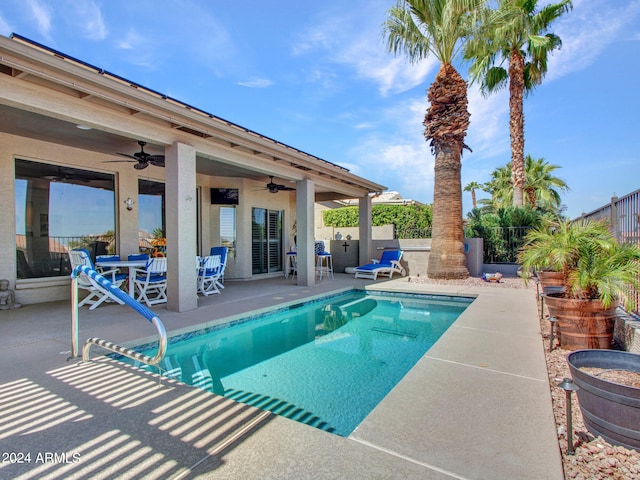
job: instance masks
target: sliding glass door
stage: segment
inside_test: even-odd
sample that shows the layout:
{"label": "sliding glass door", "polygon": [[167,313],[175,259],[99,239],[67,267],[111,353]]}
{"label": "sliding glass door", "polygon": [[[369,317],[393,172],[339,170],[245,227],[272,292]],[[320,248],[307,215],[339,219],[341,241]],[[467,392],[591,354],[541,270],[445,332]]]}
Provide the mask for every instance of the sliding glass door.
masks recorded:
{"label": "sliding glass door", "polygon": [[268,273],[282,271],[282,227],[283,211],[270,210],[259,208],[252,208],[252,274]]}

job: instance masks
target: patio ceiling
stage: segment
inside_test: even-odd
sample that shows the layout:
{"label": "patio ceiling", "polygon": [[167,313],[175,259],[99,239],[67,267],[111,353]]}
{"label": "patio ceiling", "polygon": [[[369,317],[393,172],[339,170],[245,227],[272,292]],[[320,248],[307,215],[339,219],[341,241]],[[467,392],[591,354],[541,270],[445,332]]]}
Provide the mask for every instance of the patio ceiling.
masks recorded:
{"label": "patio ceiling", "polygon": [[[96,129],[86,130],[80,130],[75,123],[69,122],[0,104],[0,131],[10,134],[63,145],[109,155],[115,155],[119,152],[126,153],[134,153],[140,149],[135,140],[129,138]],[[197,173],[222,177],[240,177],[252,179],[257,181],[268,180],[266,176],[253,170],[237,165],[231,165],[197,156],[196,162],[197,168]],[[151,154],[164,154],[164,149],[160,146],[148,143],[144,150]]]}

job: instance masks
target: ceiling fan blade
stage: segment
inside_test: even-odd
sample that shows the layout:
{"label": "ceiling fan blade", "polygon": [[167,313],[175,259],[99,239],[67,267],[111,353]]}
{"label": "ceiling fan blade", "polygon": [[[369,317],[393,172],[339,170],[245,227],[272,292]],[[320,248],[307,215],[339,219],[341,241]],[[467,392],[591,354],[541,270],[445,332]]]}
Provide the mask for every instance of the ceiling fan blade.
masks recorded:
{"label": "ceiling fan blade", "polygon": [[166,166],[165,165],[165,157],[161,155],[151,155],[145,160],[149,163],[155,166],[162,167]]}
{"label": "ceiling fan blade", "polygon": [[119,155],[133,159],[134,161],[138,161],[140,159],[137,156],[123,153],[117,152],[118,156]]}

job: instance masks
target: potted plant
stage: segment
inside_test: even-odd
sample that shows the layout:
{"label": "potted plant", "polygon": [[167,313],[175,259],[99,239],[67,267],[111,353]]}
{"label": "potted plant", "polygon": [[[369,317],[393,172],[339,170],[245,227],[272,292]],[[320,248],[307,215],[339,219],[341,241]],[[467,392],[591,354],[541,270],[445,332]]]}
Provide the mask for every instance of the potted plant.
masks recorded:
{"label": "potted plant", "polygon": [[562,273],[564,291],[544,294],[544,299],[551,316],[556,318],[557,334],[561,347],[571,350],[589,348],[611,348],[617,306],[621,303],[630,309],[633,305],[630,287],[637,288],[640,271],[640,250],[636,245],[619,244],[603,222],[582,221],[578,222],[562,222],[554,229],[540,229],[530,232],[519,255],[524,270],[549,268]]}
{"label": "potted plant", "polygon": [[[533,273],[537,276],[543,292],[549,287],[564,287],[568,259],[564,253],[564,243],[567,239],[566,231],[567,224],[563,223],[557,226],[548,225],[531,230],[525,238],[525,245],[520,251],[518,259],[525,279]],[[557,230],[562,235],[556,235]]]}

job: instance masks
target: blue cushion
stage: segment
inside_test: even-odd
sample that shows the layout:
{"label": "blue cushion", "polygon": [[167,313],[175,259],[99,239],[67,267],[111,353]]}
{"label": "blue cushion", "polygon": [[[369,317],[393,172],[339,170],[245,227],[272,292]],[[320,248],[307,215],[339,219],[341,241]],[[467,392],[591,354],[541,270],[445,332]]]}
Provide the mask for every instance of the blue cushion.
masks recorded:
{"label": "blue cushion", "polygon": [[166,280],[166,275],[162,274],[152,274],[151,276],[150,274],[149,281],[151,283],[158,283]]}
{"label": "blue cushion", "polygon": [[214,247],[211,247],[210,252],[210,256],[219,255],[221,258],[221,265],[225,264],[227,258],[228,248],[229,247],[223,246],[218,246]]}
{"label": "blue cushion", "polygon": [[149,254],[132,254],[128,255],[128,260],[130,261],[149,260]]}
{"label": "blue cushion", "polygon": [[120,261],[120,256],[118,255],[98,255],[96,258],[96,262],[98,263],[102,261]]}
{"label": "blue cushion", "polygon": [[368,264],[361,266],[356,267],[356,270],[360,270],[371,271],[381,268],[392,268],[392,264],[383,264],[377,263],[379,264]]}
{"label": "blue cushion", "polygon": [[380,263],[389,264],[392,260],[395,261],[399,261],[399,260],[401,253],[399,250],[385,250],[382,254],[380,259]]}

